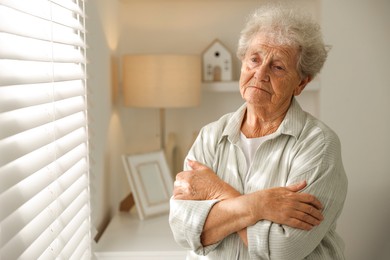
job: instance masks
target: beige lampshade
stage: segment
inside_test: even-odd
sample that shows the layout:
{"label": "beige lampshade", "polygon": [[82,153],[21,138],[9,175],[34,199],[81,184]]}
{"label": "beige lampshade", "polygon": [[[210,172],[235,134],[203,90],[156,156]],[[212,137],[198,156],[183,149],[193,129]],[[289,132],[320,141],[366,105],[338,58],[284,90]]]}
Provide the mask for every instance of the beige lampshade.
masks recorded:
{"label": "beige lampshade", "polygon": [[124,101],[126,106],[137,107],[167,108],[196,106],[200,103],[201,85],[201,63],[200,56],[196,55],[127,55],[123,57],[123,83]]}

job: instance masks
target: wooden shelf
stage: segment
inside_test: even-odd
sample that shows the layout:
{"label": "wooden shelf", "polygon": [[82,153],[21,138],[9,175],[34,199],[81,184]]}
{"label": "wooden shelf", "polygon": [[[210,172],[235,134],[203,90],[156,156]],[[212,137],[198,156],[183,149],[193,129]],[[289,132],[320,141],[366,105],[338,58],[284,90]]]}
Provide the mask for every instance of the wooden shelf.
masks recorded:
{"label": "wooden shelf", "polygon": [[238,92],[239,90],[239,82],[237,81],[222,81],[220,82],[202,82],[202,86],[203,90],[210,92]]}
{"label": "wooden shelf", "polygon": [[[239,82],[237,81],[223,81],[219,82],[202,82],[202,88],[204,91],[211,92],[239,92]],[[319,91],[320,89],[320,80],[316,77],[314,80],[307,85],[304,91]]]}

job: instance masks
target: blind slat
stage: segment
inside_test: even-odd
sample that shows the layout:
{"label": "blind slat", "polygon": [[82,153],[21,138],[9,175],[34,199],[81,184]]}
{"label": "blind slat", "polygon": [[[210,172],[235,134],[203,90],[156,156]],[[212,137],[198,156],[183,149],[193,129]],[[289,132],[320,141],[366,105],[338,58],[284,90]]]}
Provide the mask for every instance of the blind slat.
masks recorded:
{"label": "blind slat", "polygon": [[[70,63],[79,63],[83,62],[85,58],[79,50],[73,45],[64,44],[47,41],[19,36],[11,34],[5,33],[0,32],[0,58],[6,59],[38,61],[44,61]],[[7,44],[11,42],[14,44]]]}
{"label": "blind slat", "polygon": [[[49,203],[48,206],[43,209],[39,210],[40,213],[19,232],[16,236],[12,237],[9,241],[5,241],[6,243],[2,248],[2,254],[9,256],[9,259],[17,259],[28,247],[35,251],[40,251],[39,255],[44,251],[33,243],[40,237],[47,235],[47,232],[50,231],[50,225],[56,220],[58,216],[56,211],[56,200],[50,204],[51,200],[50,201],[51,196],[48,196],[50,191],[44,190],[39,198],[39,199],[44,201],[45,203]],[[68,189],[68,191],[73,193],[76,195],[75,198],[86,188],[87,183],[85,179],[80,178],[77,182],[72,185],[72,189]],[[86,204],[87,200],[87,193],[86,195],[81,197],[85,200],[82,200],[83,204]],[[46,244],[51,242],[54,238],[49,239],[46,236],[47,241],[42,242]],[[42,204],[37,202],[37,206]],[[33,259],[36,259],[32,256],[29,256]],[[30,210],[33,210],[32,206]]]}
{"label": "blind slat", "polygon": [[[28,14],[34,15],[40,17],[50,17],[50,6],[47,0],[31,0],[27,1],[23,0],[1,0],[0,3],[2,5],[18,10]],[[66,0],[53,0],[49,1],[60,6],[64,9],[71,11],[76,14],[84,16],[84,14],[80,7],[72,1]]]}
{"label": "blind slat", "polygon": [[[70,256],[66,259],[86,259],[81,257],[85,254],[85,247],[87,247],[89,242],[88,239],[88,235],[84,234],[89,231],[87,230],[88,226],[87,225],[88,221],[86,220],[83,225],[82,225],[74,236],[74,239],[70,240],[72,242],[67,244],[70,246],[64,250],[65,256],[69,255]],[[78,241],[78,243],[75,242]]]}
{"label": "blind slat", "polygon": [[[71,217],[65,217],[62,215],[59,219],[60,223],[63,223],[63,227],[59,234],[53,241],[46,251],[40,257],[40,259],[54,259],[61,255],[60,259],[71,259],[64,256],[64,253],[60,253],[65,249],[70,246],[65,241],[70,241],[80,227],[85,228],[85,223],[89,217],[88,213],[88,209],[80,203],[76,206],[74,202],[71,206],[75,207],[69,207],[69,211],[77,212],[76,217],[73,213]],[[75,242],[79,240],[75,239]],[[82,226],[84,222],[84,227]]]}
{"label": "blind slat", "polygon": [[73,147],[85,141],[86,135],[86,130],[83,126],[84,113],[83,115],[77,114],[73,117],[67,117],[50,123],[1,140],[0,145],[0,150],[9,151],[8,153],[4,154],[0,157],[0,165],[4,165],[9,163],[14,160],[43,147],[49,150],[51,146],[55,147],[54,151],[61,149],[67,150],[69,147]]}
{"label": "blind slat", "polygon": [[[85,205],[86,199],[87,201],[86,191],[83,191],[75,201],[73,209],[74,214],[70,220],[64,219],[60,216],[35,240],[20,257],[21,258],[28,258],[33,256],[33,259],[57,259],[56,256],[61,249],[65,246],[66,241],[69,241],[69,239],[58,239],[58,234],[64,230],[66,230],[71,223],[73,223],[79,227],[88,219],[89,215],[88,209]],[[73,229],[68,232],[75,232]]]}
{"label": "blind slat", "polygon": [[80,79],[84,78],[84,73],[83,68],[81,65],[74,63],[63,63],[41,62],[30,61],[10,60],[0,60],[0,86],[13,85],[37,83],[45,83],[55,81],[66,81]]}
{"label": "blind slat", "polygon": [[85,96],[85,92],[83,80],[76,80],[72,81],[54,82],[46,83],[32,84],[16,85],[6,86],[0,87],[0,95],[2,101],[0,104],[0,113],[4,112],[32,106],[39,105],[55,101],[74,97],[79,96]]}
{"label": "blind slat", "polygon": [[[53,163],[31,175],[30,177],[22,180],[12,187],[12,188],[1,194],[0,198],[0,202],[2,202],[2,210],[0,214],[0,221],[4,221],[4,219],[8,218],[14,214],[19,214],[17,209],[50,185],[53,181],[54,177],[63,175],[66,178],[70,180],[75,180],[79,178],[81,174],[84,174],[88,168],[85,161],[86,154],[81,153],[77,156],[82,156],[79,161],[74,164],[72,168],[68,169],[69,165],[64,165],[62,169],[61,166]],[[3,230],[4,234],[8,234],[7,229],[12,234],[12,230],[18,230],[17,226],[25,224],[29,222],[29,212],[22,212],[26,216],[23,219],[11,222],[15,225],[7,226],[6,224]],[[23,193],[19,191],[23,189]]]}
{"label": "blind slat", "polygon": [[79,31],[84,33],[82,25],[77,20],[77,24],[73,20],[68,22],[70,26],[61,25],[42,18],[26,14],[17,10],[0,5],[0,31],[21,36],[50,41],[79,45],[83,45],[83,44],[74,32]]}
{"label": "blind slat", "polygon": [[[71,168],[66,163],[76,162],[79,160],[73,159],[78,156],[83,157],[87,157],[87,145],[84,143],[82,143],[68,151],[64,151],[63,150],[61,154],[53,145],[46,147],[40,149],[6,165],[0,168],[0,194],[4,193],[6,190],[11,188],[15,185],[20,182],[24,179],[37,172],[48,167],[53,163],[57,163],[63,167]],[[54,161],[55,156],[58,158]],[[65,158],[62,162],[61,158]]]}
{"label": "blind slat", "polygon": [[[72,200],[65,201],[57,200],[59,201],[50,200],[51,196],[47,196],[49,191],[43,192],[37,195],[30,203],[40,204],[38,208],[28,208],[27,206],[23,206],[19,211],[15,213],[19,218],[26,218],[16,223],[10,222],[10,218],[3,221],[4,227],[6,224],[14,226],[6,229],[5,227],[3,235],[5,235],[11,239],[1,242],[1,246],[5,248],[10,248],[24,239],[29,245],[23,245],[24,248],[34,246],[32,243],[40,234],[31,234],[29,233],[35,230],[43,230],[50,226],[60,228],[60,231],[56,232],[56,237],[60,233],[63,228],[78,214],[82,207],[87,207],[88,203],[87,184],[87,180],[79,178],[82,181],[78,181],[69,188],[69,192],[73,192]],[[57,210],[59,203],[66,203],[72,212],[71,218],[66,221],[66,219],[60,217],[61,211]],[[58,227],[53,224],[55,221],[59,221],[63,226]],[[45,242],[49,245],[55,238]],[[38,201],[43,199],[44,205]],[[25,237],[27,233],[29,237]]]}
{"label": "blind slat", "polygon": [[[0,139],[2,139],[25,131],[29,129],[51,123],[54,117],[58,120],[69,116],[68,121],[82,121],[81,124],[83,124],[85,117],[84,113],[85,101],[83,97],[77,97],[59,101],[54,103],[55,107],[51,104],[45,104],[26,108],[12,111],[5,113],[0,113],[0,125],[2,126],[2,130],[0,130]],[[18,138],[24,138],[23,136]]]}
{"label": "blind slat", "polygon": [[84,10],[80,9],[79,5],[78,5],[73,1],[54,0],[50,0],[50,1],[59,5],[69,10],[73,11],[73,12],[83,16],[83,17],[85,16],[83,11]]}

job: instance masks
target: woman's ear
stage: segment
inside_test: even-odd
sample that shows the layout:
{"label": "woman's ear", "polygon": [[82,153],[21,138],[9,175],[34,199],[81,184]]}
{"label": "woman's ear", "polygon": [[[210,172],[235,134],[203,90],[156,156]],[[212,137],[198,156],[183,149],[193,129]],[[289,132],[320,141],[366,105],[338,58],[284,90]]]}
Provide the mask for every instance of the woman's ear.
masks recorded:
{"label": "woman's ear", "polygon": [[312,79],[312,77],[310,76],[306,76],[306,77],[302,79],[299,85],[295,88],[294,92],[294,96],[296,96],[300,95],[300,94],[306,86]]}

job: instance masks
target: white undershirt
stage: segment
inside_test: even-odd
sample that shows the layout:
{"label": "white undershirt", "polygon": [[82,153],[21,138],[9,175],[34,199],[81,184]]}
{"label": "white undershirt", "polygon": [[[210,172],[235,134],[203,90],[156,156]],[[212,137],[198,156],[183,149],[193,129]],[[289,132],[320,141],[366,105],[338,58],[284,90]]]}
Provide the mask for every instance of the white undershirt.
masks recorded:
{"label": "white undershirt", "polygon": [[270,139],[275,135],[273,134],[272,134],[256,138],[247,138],[241,131],[240,138],[240,146],[242,149],[244,153],[248,167],[248,169],[249,169],[252,162],[254,156],[259,146],[266,141]]}

